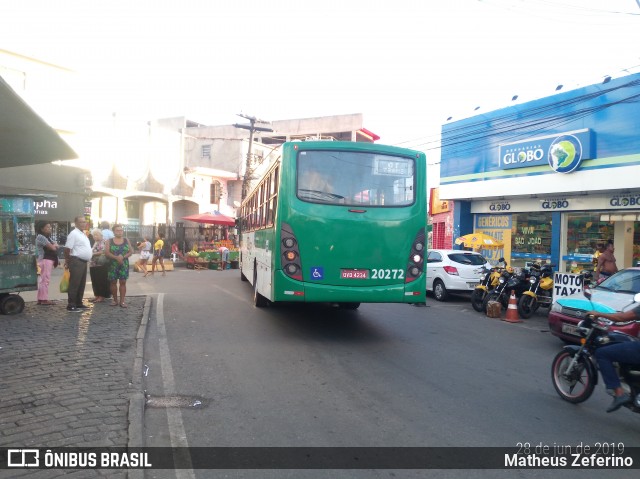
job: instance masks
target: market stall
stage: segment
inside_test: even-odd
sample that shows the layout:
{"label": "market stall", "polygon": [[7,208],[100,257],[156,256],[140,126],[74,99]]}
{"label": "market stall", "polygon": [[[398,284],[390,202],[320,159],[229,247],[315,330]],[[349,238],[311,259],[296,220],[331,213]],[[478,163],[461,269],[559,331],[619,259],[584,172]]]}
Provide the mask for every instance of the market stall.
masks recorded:
{"label": "market stall", "polygon": [[222,240],[217,242],[213,242],[207,249],[200,251],[196,249],[191,250],[185,255],[187,268],[199,270],[208,269],[217,270],[221,268],[221,257],[220,248],[225,247],[229,249],[229,260],[227,265],[227,269],[238,269],[239,265],[239,251],[234,246],[232,241],[226,240]]}
{"label": "market stall", "polygon": [[5,314],[18,314],[24,310],[24,300],[17,293],[24,291],[33,291],[38,289],[37,257],[35,244],[34,197],[0,196],[0,313]]}
{"label": "market stall", "polygon": [[[210,241],[199,241],[194,245],[193,249],[186,254],[187,268],[196,270],[209,269],[216,270],[221,268],[221,260],[220,247],[226,247],[229,251],[229,261],[227,268],[238,268],[239,260],[239,253],[232,240],[226,239]],[[183,217],[184,220],[210,225],[217,225],[227,227],[235,227],[235,219],[227,216],[217,211],[202,213]]]}

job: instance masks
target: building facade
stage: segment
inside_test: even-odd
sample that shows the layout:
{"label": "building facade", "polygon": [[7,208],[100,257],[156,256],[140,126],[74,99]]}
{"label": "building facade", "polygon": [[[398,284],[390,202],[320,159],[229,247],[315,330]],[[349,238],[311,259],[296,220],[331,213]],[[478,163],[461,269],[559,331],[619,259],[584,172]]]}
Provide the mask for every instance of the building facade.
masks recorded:
{"label": "building facade", "polygon": [[[269,123],[270,132],[255,132],[250,143],[248,130],[231,125],[207,126],[190,121],[183,117],[157,120],[147,123],[148,130],[136,136],[142,140],[136,148],[128,147],[137,154],[119,159],[121,155],[114,152],[114,161],[99,161],[91,171],[91,179],[88,187],[93,218],[132,225],[149,224],[179,224],[185,216],[215,210],[234,218],[242,198],[242,184],[247,174],[256,178],[269,163],[271,156],[278,146],[286,141],[316,138],[374,142],[378,137],[364,128],[362,114],[354,114],[314,118],[276,121]],[[131,144],[123,139],[131,133],[114,127],[113,143],[117,145]]]}
{"label": "building facade", "polygon": [[640,110],[640,73],[615,79],[606,78],[604,82],[446,124],[442,128],[442,146],[440,199],[456,201],[454,236],[474,232],[483,232],[504,241],[504,249],[486,253],[494,259],[502,255],[514,266],[523,266],[526,261],[538,259],[556,264],[560,271],[573,272],[591,268],[596,244],[613,240],[619,269],[640,263],[640,124],[637,120]]}
{"label": "building facade", "polygon": [[[35,220],[45,220],[53,224],[53,239],[58,239],[67,233],[71,222],[75,216],[85,213],[89,207],[85,185],[88,171],[78,167],[75,160],[50,162],[56,159],[51,150],[49,162],[40,164],[29,164],[36,162],[34,158],[26,158],[24,163],[29,166],[14,166],[3,168],[0,177],[0,195],[42,195],[42,198],[35,202]],[[75,73],[65,67],[5,50],[0,50],[0,77],[25,104],[25,108],[29,108],[53,129],[63,141],[75,148],[74,142],[78,125],[75,105],[79,102],[74,102],[72,96],[77,79]],[[20,112],[12,109],[0,109],[3,135],[11,135],[1,142],[0,148],[7,148],[7,142],[14,141],[17,135],[16,130],[24,117]],[[34,134],[28,140],[30,148],[48,150],[48,140]]]}

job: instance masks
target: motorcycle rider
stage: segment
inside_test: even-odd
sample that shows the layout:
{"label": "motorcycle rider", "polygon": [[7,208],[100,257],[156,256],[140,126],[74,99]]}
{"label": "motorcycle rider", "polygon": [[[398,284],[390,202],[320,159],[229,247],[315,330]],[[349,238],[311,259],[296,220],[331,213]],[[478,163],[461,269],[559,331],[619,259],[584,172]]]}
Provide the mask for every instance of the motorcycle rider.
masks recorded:
{"label": "motorcycle rider", "polygon": [[[630,364],[640,364],[640,341],[630,341],[609,345],[596,350],[595,354],[601,374],[607,388],[613,390],[614,398],[606,412],[610,413],[615,411],[625,404],[631,401],[630,395],[624,392],[614,366],[612,362],[618,362]],[[636,320],[640,320],[640,304],[634,308],[623,312],[609,313],[604,313],[593,311],[587,313],[595,316],[604,318],[616,322],[623,322]]]}

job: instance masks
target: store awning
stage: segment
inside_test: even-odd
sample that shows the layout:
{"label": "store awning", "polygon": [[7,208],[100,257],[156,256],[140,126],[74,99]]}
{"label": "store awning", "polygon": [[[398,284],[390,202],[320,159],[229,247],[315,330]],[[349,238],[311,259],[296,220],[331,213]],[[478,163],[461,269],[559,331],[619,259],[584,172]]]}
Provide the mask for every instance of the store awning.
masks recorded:
{"label": "store awning", "polygon": [[78,157],[74,150],[59,136],[57,132],[35,113],[27,103],[0,77],[0,168],[40,164],[58,160],[73,159]]}
{"label": "store awning", "polygon": [[374,142],[380,139],[380,136],[363,127],[363,128],[360,129],[356,131],[357,134],[362,136],[368,140],[372,142]]}
{"label": "store awning", "polygon": [[209,212],[197,214],[186,216],[181,219],[185,220],[190,221],[198,223],[210,224],[214,224],[226,226],[235,226],[235,219],[234,219],[223,214],[218,211],[212,211],[214,212]]}

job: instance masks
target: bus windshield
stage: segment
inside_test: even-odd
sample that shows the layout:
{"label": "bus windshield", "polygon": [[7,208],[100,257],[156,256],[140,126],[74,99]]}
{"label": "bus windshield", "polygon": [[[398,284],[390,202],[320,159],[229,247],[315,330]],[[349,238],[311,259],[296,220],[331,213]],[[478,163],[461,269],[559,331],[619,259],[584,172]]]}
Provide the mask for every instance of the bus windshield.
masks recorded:
{"label": "bus windshield", "polygon": [[300,151],[297,160],[297,198],[306,202],[336,205],[392,207],[413,205],[415,198],[415,160],[411,158],[374,153],[326,150],[317,151]]}

